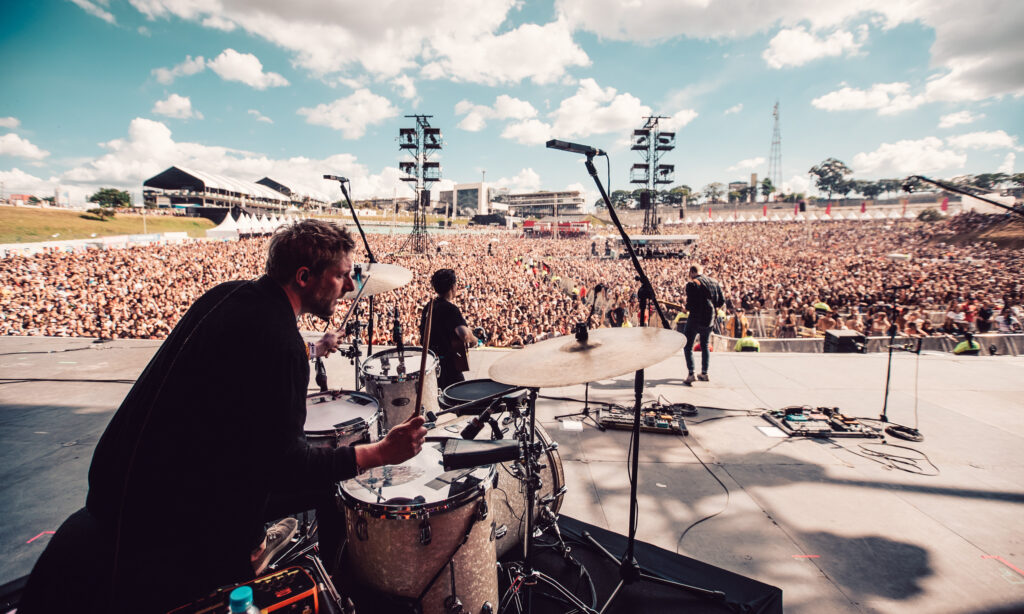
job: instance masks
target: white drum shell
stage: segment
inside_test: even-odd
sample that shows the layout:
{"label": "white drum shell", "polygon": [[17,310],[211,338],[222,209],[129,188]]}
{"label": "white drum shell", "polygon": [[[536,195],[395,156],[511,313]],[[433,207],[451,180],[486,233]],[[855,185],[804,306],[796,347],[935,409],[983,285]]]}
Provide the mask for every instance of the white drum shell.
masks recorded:
{"label": "white drum shell", "polygon": [[372,396],[357,392],[341,390],[313,393],[307,395],[304,431],[307,442],[314,447],[326,447],[333,448],[360,443],[376,441],[378,437],[379,404]]}
{"label": "white drum shell", "polygon": [[[421,348],[407,346],[401,354],[396,348],[375,353],[364,362],[362,372],[367,391],[380,402],[382,433],[407,420],[414,413],[421,357]],[[428,352],[426,363],[422,403],[425,411],[439,412],[437,379],[440,365],[435,354]],[[400,375],[398,369],[400,355],[404,360],[406,372]],[[385,358],[389,367],[384,368]]]}

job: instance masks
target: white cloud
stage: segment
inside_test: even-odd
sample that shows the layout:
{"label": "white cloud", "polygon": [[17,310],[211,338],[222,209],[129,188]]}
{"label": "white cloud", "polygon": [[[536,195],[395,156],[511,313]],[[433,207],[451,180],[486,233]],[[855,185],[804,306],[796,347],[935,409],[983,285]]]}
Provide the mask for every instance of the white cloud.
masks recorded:
{"label": "white cloud", "polygon": [[817,108],[829,111],[863,110],[872,109],[877,110],[880,115],[891,115],[916,108],[925,102],[925,98],[919,95],[913,96],[909,94],[909,84],[902,82],[873,84],[868,90],[846,87],[826,94],[811,101],[812,105]]}
{"label": "white cloud", "polygon": [[457,103],[454,110],[456,115],[467,115],[459,124],[459,128],[473,132],[481,131],[486,125],[486,120],[491,119],[503,120],[508,119],[524,120],[537,116],[537,111],[529,102],[503,94],[496,98],[493,108],[485,105],[476,105],[466,100],[461,101]]}
{"label": "white cloud", "polygon": [[771,40],[767,49],[762,53],[762,57],[771,68],[778,69],[789,66],[800,66],[819,58],[856,54],[866,38],[867,32],[866,27],[859,30],[857,36],[845,30],[839,30],[822,39],[802,26],[791,29],[783,29]]}
{"label": "white cloud", "polygon": [[734,165],[725,169],[728,171],[732,171],[752,169],[760,167],[765,163],[766,159],[763,157],[756,157],[754,158],[741,160]]}
{"label": "white cloud", "polygon": [[541,187],[541,180],[539,174],[535,172],[532,168],[524,168],[518,174],[511,178],[502,177],[493,183],[497,186],[509,188],[510,192],[527,192],[539,190]]}
{"label": "white cloud", "polygon": [[529,79],[538,84],[554,83],[565,76],[567,67],[590,65],[589,57],[572,39],[572,34],[565,21],[556,21],[544,25],[524,24],[511,31],[499,35],[438,37],[430,41],[434,51],[439,57],[423,66],[423,74],[428,78],[437,79],[441,78],[493,85],[518,82]]}
{"label": "white cloud", "polygon": [[722,114],[727,115],[738,113],[743,109],[743,103],[739,103],[727,109]]}
{"label": "white cloud", "polygon": [[19,157],[34,160],[40,160],[50,155],[49,152],[41,149],[27,140],[20,137],[13,133],[8,133],[0,137],[0,155]]}
{"label": "white cloud", "polygon": [[78,6],[88,13],[105,21],[108,23],[116,25],[116,19],[111,13],[90,0],[71,0],[71,2]]}
{"label": "white cloud", "polygon": [[274,123],[273,120],[265,116],[259,111],[255,109],[250,109],[246,112],[250,115],[254,116],[257,121],[272,124]]}
{"label": "white cloud", "polygon": [[342,132],[343,137],[349,139],[359,139],[365,134],[367,126],[380,123],[389,118],[397,116],[400,111],[388,99],[361,88],[348,97],[338,99],[328,104],[321,104],[314,108],[300,108],[297,113],[306,117],[307,123],[326,126]]}
{"label": "white cloud", "polygon": [[[102,144],[107,152],[100,156],[83,162],[67,172],[46,182],[37,179],[40,190],[51,193],[57,183],[72,193],[72,200],[80,202],[100,187],[113,187],[130,191],[139,199],[142,182],[173,165],[200,169],[251,182],[268,175],[302,193],[319,193],[340,199],[337,184],[321,179],[325,168],[351,178],[359,193],[352,197],[389,196],[398,188],[405,185],[397,168],[387,167],[374,175],[351,154],[340,154],[321,159],[298,157],[274,159],[262,153],[174,140],[171,131],[161,122],[137,117],[130,124],[127,137]],[[24,183],[12,175],[0,172],[0,181],[9,179],[8,190]]]}
{"label": "white cloud", "polygon": [[997,172],[1004,173],[1008,175],[1013,174],[1014,170],[1016,156],[1012,151],[1006,155],[1002,164],[998,167]]}
{"label": "white cloud", "polygon": [[15,129],[20,126],[20,122],[17,118],[9,116],[10,117],[0,117],[0,128]]}
{"label": "white cloud", "polygon": [[1008,0],[977,0],[969,4],[943,1],[841,0],[818,2],[807,0],[776,0],[751,4],[750,0],[645,0],[641,3],[618,0],[557,0],[557,12],[576,28],[595,33],[602,38],[646,43],[681,36],[704,39],[740,39],[756,33],[801,27],[812,33],[830,32],[859,20],[870,20],[872,28],[891,29],[901,24],[916,22],[934,33],[930,65],[943,74],[927,84],[928,100],[977,100],[1004,95],[1024,96],[1024,44],[1020,31],[1022,5]]}
{"label": "white cloud", "polygon": [[940,118],[939,128],[948,128],[962,124],[968,124],[978,120],[984,118],[985,114],[974,115],[970,110],[963,110],[958,112],[952,113],[945,115]]}
{"label": "white cloud", "polygon": [[240,53],[228,47],[216,58],[207,63],[208,67],[226,81],[237,81],[259,90],[274,87],[286,86],[290,83],[280,74],[270,72],[264,72],[262,63],[254,54]]}
{"label": "white cloud", "polygon": [[187,76],[199,73],[205,69],[206,63],[202,56],[193,57],[189,55],[183,62],[169,69],[161,67],[151,70],[157,81],[163,84],[171,84],[178,76]]}
{"label": "white cloud", "polygon": [[966,162],[968,156],[943,148],[943,141],[936,137],[926,137],[918,140],[902,140],[895,143],[883,143],[875,151],[858,153],[853,158],[852,167],[856,174],[879,174],[887,176],[895,176],[926,173],[961,168]]}
{"label": "white cloud", "polygon": [[996,131],[986,131],[969,133],[957,136],[947,137],[946,142],[952,147],[959,149],[1013,149],[1019,151],[1024,151],[1024,148],[1019,147],[1016,142],[1016,137],[1011,136],[1001,129]]}
{"label": "white cloud", "polygon": [[47,195],[52,195],[54,186],[56,182],[54,179],[47,181],[27,173],[16,167],[9,171],[0,171],[0,181],[4,186],[5,195],[16,193],[21,193],[33,195],[37,195],[41,193],[47,193]]}
{"label": "white cloud", "polygon": [[192,118],[201,119],[203,118],[202,114],[194,110],[189,97],[184,97],[177,94],[170,94],[167,99],[156,102],[152,110],[153,113],[177,119],[188,119]]}
{"label": "white cloud", "polygon": [[669,117],[661,121],[659,125],[663,128],[669,130],[674,130],[678,131],[687,125],[698,116],[697,111],[690,109],[684,109],[675,113]]}
{"label": "white cloud", "polygon": [[398,92],[401,97],[407,99],[415,99],[417,94],[415,83],[413,79],[407,75],[401,75],[391,80],[392,85]]}
{"label": "white cloud", "polygon": [[143,26],[138,26],[137,31],[140,35],[148,37],[152,36],[150,31],[147,27]]}
{"label": "white cloud", "polygon": [[521,144],[528,145],[536,145],[543,144],[552,137],[552,129],[550,125],[535,119],[531,119],[523,121],[510,123],[506,126],[501,135],[502,138],[513,140]]}
{"label": "white cloud", "polygon": [[787,180],[783,179],[781,189],[780,187],[779,192],[786,194],[802,193],[807,194],[811,187],[810,179],[804,175],[795,175]]}
{"label": "white cloud", "polygon": [[623,134],[635,127],[640,119],[651,114],[651,108],[641,103],[639,99],[628,93],[618,94],[614,87],[601,88],[593,78],[582,79],[576,93],[562,101],[557,109],[549,114],[553,120],[552,131],[557,138],[585,137],[596,134]]}

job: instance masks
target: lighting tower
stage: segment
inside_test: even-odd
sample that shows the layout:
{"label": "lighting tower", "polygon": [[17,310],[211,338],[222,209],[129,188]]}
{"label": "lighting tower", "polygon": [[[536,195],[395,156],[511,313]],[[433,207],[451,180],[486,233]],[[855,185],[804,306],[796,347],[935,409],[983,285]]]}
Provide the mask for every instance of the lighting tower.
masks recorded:
{"label": "lighting tower", "polygon": [[632,184],[643,184],[647,189],[641,193],[641,207],[645,209],[643,234],[653,234],[657,232],[659,221],[657,216],[656,193],[656,186],[674,182],[674,165],[658,164],[662,154],[675,148],[675,132],[662,131],[659,127],[659,120],[666,118],[661,116],[651,116],[646,118],[643,128],[634,130],[631,149],[640,152],[645,162],[632,164],[630,180]]}
{"label": "lighting tower", "polygon": [[769,162],[769,168],[767,176],[777,191],[781,189],[781,136],[780,127],[779,104],[776,100],[772,114],[774,121],[773,134],[772,138]]}
{"label": "lighting tower", "polygon": [[402,252],[426,253],[431,242],[427,232],[426,214],[430,201],[430,192],[429,183],[440,180],[441,170],[440,163],[428,161],[428,158],[442,148],[442,138],[440,129],[431,127],[428,121],[431,115],[408,115],[404,117],[415,119],[417,125],[413,128],[401,128],[399,134],[399,149],[413,157],[413,161],[401,161],[398,168],[407,175],[401,179],[411,183],[416,195],[413,229],[409,237],[398,251]]}

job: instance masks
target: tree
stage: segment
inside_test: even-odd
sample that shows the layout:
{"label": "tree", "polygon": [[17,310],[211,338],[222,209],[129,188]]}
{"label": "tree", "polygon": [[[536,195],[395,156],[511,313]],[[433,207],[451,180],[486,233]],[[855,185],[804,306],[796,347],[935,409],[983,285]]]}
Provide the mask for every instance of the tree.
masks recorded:
{"label": "tree", "polygon": [[1008,182],[1010,178],[1006,173],[996,172],[998,173],[983,173],[974,176],[973,181],[974,185],[985,190],[994,190],[1004,183]]}
{"label": "tree", "polygon": [[742,193],[739,191],[730,191],[728,194],[728,202],[732,203],[741,201],[743,197]]}
{"label": "tree", "polygon": [[717,203],[719,198],[725,193],[724,186],[721,182],[713,182],[703,187],[702,193],[706,198],[713,203]]}
{"label": "tree", "polygon": [[835,188],[835,192],[840,196],[845,199],[848,193],[854,191],[856,187],[856,182],[852,180],[844,180],[837,182]]}
{"label": "tree", "polygon": [[898,179],[883,179],[878,181],[882,193],[889,194],[897,193],[902,188],[902,181]]}
{"label": "tree", "polygon": [[102,207],[126,207],[131,206],[131,195],[126,191],[122,191],[115,188],[102,188],[88,198],[89,202],[97,203]]}
{"label": "tree", "polygon": [[1024,188],[1024,173],[1016,173],[1011,176],[1010,180],[1018,187]]}
{"label": "tree", "polygon": [[761,185],[761,192],[764,199],[767,203],[772,193],[776,192],[776,188],[770,178],[767,177],[762,180]]}
{"label": "tree", "polygon": [[853,182],[855,185],[854,190],[864,196],[868,199],[873,200],[883,191],[880,182],[876,182],[861,180]]}
{"label": "tree", "polygon": [[691,188],[686,185],[680,185],[672,188],[668,191],[668,199],[666,202],[673,204],[685,205],[691,194]]}
{"label": "tree", "polygon": [[821,163],[811,168],[808,172],[816,176],[816,185],[819,190],[827,192],[829,201],[834,192],[838,192],[847,175],[851,175],[853,171],[842,162],[834,158],[828,158]]}

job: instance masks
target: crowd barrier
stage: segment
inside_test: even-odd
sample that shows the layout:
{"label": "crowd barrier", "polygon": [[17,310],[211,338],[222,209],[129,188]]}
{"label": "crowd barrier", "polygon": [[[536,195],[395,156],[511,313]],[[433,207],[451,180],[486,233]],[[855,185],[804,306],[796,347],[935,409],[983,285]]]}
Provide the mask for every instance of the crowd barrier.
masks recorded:
{"label": "crowd barrier", "polygon": [[[1024,355],[1024,334],[1011,334],[990,333],[973,335],[981,347],[980,355],[1006,355],[1017,356]],[[824,338],[758,338],[761,353],[824,353]],[[952,353],[953,348],[960,342],[961,338],[936,337],[913,338],[900,335],[895,338],[894,346],[916,348],[920,338],[922,351]],[[712,346],[715,351],[734,351],[737,339],[717,334],[712,334]],[[889,336],[867,337],[866,352],[887,352],[889,345]]]}

